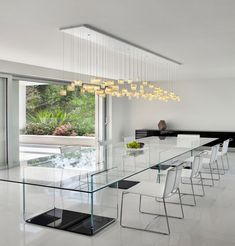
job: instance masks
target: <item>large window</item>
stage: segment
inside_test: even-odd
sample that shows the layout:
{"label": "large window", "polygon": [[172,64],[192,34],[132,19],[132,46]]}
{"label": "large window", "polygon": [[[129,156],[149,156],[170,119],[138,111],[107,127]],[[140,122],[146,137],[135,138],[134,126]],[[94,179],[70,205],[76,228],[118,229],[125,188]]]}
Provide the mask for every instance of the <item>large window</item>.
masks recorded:
{"label": "large window", "polygon": [[65,88],[66,84],[58,84],[47,82],[38,82],[20,81],[7,74],[5,78],[0,78],[0,168],[8,163],[8,167],[17,166],[20,164],[19,160],[22,161],[55,154],[62,153],[63,148],[78,146],[80,148],[94,147],[97,141],[102,141],[106,139],[107,118],[106,113],[106,99],[90,94],[82,94],[78,87],[74,92],[70,92],[65,96],[60,95],[61,89]]}
{"label": "large window", "polygon": [[44,84],[26,83],[26,119],[25,126],[22,130],[25,134],[38,135],[80,136],[94,136],[95,132],[95,96],[91,94],[82,94],[78,88],[74,91],[70,92],[65,96],[61,96],[60,92],[64,87],[60,85],[50,84]]}
{"label": "large window", "polygon": [[[84,146],[90,146],[94,145],[95,129],[95,116],[96,112],[95,101],[95,95],[91,94],[83,94],[77,86],[74,91],[68,92],[66,96],[62,96],[60,92],[64,89],[65,85],[61,84],[47,83],[40,83],[24,81],[20,81],[19,92],[20,97],[19,110],[20,142],[21,160],[25,160],[59,152],[61,147],[65,145],[77,145],[82,146],[84,140]],[[81,136],[86,137],[85,141]],[[68,141],[70,137],[73,141]]]}

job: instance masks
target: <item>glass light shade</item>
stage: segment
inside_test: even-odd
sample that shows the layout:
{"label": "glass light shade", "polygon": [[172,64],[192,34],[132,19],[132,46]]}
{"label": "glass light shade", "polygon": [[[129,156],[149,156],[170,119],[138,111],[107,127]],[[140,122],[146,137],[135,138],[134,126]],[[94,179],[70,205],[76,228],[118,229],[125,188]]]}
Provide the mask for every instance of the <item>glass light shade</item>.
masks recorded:
{"label": "glass light shade", "polygon": [[118,80],[118,84],[124,84],[124,80]]}
{"label": "glass light shade", "polygon": [[143,81],[143,85],[146,86],[148,85],[148,82],[147,81]]}
{"label": "glass light shade", "polygon": [[67,95],[67,91],[65,90],[60,90],[60,96],[66,96]]}
{"label": "glass light shade", "polygon": [[67,91],[75,91],[75,87],[72,85],[68,85],[67,87]]}
{"label": "glass light shade", "polygon": [[96,84],[98,84],[102,81],[99,79],[93,79],[92,78],[91,83]]}
{"label": "glass light shade", "polygon": [[80,80],[75,80],[74,83],[75,86],[82,86],[82,81]]}

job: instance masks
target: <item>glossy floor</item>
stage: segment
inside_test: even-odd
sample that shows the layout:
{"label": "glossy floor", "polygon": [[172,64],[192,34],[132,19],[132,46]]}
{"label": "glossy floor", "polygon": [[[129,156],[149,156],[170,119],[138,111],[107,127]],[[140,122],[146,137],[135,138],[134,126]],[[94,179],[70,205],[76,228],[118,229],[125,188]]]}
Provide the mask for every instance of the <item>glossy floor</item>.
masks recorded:
{"label": "glossy floor", "polygon": [[[92,237],[84,236],[42,227],[24,223],[22,216],[22,186],[15,184],[9,184],[2,182],[0,184],[0,246],[22,246],[26,245],[31,246],[61,246],[67,245],[71,246],[84,245],[109,246],[128,245],[160,245],[162,246],[167,245],[192,246],[196,245],[205,246],[214,246],[221,245],[226,246],[235,245],[235,157],[235,153],[229,153],[231,168],[230,172],[223,176],[219,182],[212,188],[206,187],[206,197],[197,199],[197,207],[184,207],[185,213],[185,220],[170,220],[171,231],[171,235],[167,236],[151,233],[121,228],[119,225],[119,221],[111,225],[101,232]],[[127,198],[125,205],[125,222],[141,225],[150,222],[152,218],[148,216],[140,216],[138,212],[138,197],[130,195]],[[143,208],[147,210],[154,211],[161,208],[161,204],[154,201],[145,199],[143,203]],[[152,220],[151,226],[164,229],[165,223],[164,219]],[[169,212],[173,214],[179,213],[178,207],[169,204]],[[150,177],[155,177],[153,175],[146,174]]]}

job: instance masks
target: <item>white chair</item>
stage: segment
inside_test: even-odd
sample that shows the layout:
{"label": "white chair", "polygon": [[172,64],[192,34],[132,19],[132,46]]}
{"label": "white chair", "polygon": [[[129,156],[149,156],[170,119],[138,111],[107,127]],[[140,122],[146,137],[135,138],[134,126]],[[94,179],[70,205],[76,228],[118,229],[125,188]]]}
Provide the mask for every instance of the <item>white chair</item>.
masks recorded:
{"label": "white chair", "polygon": [[[217,180],[217,181],[220,180],[220,174],[218,162],[218,154],[220,145],[218,144],[217,144],[213,146],[212,145],[210,157],[208,158],[203,158],[203,168],[205,169],[209,169],[209,175],[210,173],[211,178],[205,178],[204,176],[204,179],[207,179],[212,181],[212,185],[214,185],[214,181]],[[208,172],[202,171],[202,173],[208,173]],[[219,176],[216,178],[213,176],[215,175]]]}
{"label": "white chair", "polygon": [[[224,171],[223,175],[225,172],[226,171],[230,169],[229,165],[228,152],[229,142],[233,140],[232,139],[228,139],[224,141],[222,141],[224,142],[220,145],[221,149],[218,153],[218,157],[220,157],[222,164],[222,170]],[[225,165],[224,158],[225,158],[227,163],[227,167],[225,167]],[[211,151],[207,152],[210,154],[211,154]]]}
{"label": "white chair", "polygon": [[[221,160],[223,164],[223,166],[225,170],[229,170],[230,168],[229,160],[228,156],[228,152],[229,142],[233,140],[234,139],[228,139],[224,141],[222,145],[222,149],[221,150],[218,154],[221,158]],[[227,166],[227,168],[225,168],[224,163],[224,158],[223,160],[224,156],[226,158]]]}
{"label": "white chair", "polygon": [[[182,193],[181,191],[182,196],[185,195],[191,195],[193,196],[194,204],[182,204],[185,205],[191,205],[195,206],[196,204],[196,196],[201,196],[199,197],[205,196],[205,192],[203,180],[202,175],[203,157],[207,152],[208,151],[203,151],[198,154],[199,155],[194,156],[192,164],[190,169],[184,169],[182,170],[181,183],[183,184],[187,184],[191,185],[192,193]],[[199,177],[201,187],[202,189],[202,194],[195,194],[194,187],[194,185],[198,185],[198,183],[195,184],[193,181],[194,179],[198,179]],[[189,180],[189,183],[186,181]]]}
{"label": "white chair", "polygon": [[[205,196],[205,192],[204,185],[201,172],[202,168],[202,163],[203,157],[207,152],[208,151],[203,151],[201,152],[195,156],[194,155],[192,160],[191,167],[189,170],[187,167],[182,169],[181,182],[181,184],[190,185],[191,187],[192,193],[183,193],[181,190],[181,196],[189,195],[194,197],[193,198],[194,203],[192,204],[186,203],[182,203],[183,205],[190,206],[195,206],[196,204],[196,196],[200,196],[201,197]],[[195,194],[194,187],[194,185],[200,185],[202,189],[202,194]],[[194,183],[193,180],[197,179],[199,178],[200,183]],[[169,203],[173,204],[177,204],[179,203],[173,202],[166,202]],[[164,173],[159,173],[159,175],[167,175]]]}
{"label": "white chair", "polygon": [[[165,182],[161,183],[148,182],[144,181],[134,186],[127,190],[122,192],[121,206],[120,221],[120,225],[125,228],[135,229],[137,230],[146,231],[164,234],[170,234],[169,218],[176,218],[180,219],[184,218],[183,206],[182,205],[181,196],[179,186],[181,180],[181,176],[183,165],[179,163],[177,166],[169,168],[167,172]],[[151,230],[146,228],[142,228],[126,225],[123,224],[123,211],[124,195],[127,195],[129,193],[135,194],[140,196],[139,203],[139,212],[146,214],[154,215],[159,216],[163,216],[166,218],[167,228],[167,232]],[[159,214],[147,212],[142,211],[141,208],[142,196],[152,197],[156,199],[162,199],[164,207],[165,214]],[[178,194],[179,198],[182,216],[181,217],[173,216],[169,216],[167,212],[166,204],[165,200],[171,197]]]}
{"label": "white chair", "polygon": [[[214,181],[220,179],[220,176],[218,164],[218,160],[219,144],[218,144],[211,147],[211,151],[206,153],[210,153],[210,157],[208,158],[203,158],[202,163],[203,170],[204,169],[209,169],[209,172],[201,171],[202,174],[208,174],[211,176],[209,177],[202,177],[203,180],[211,180],[211,185],[207,184],[204,184],[204,186],[214,186]],[[185,162],[189,162],[192,163],[194,159],[194,156],[192,156],[185,160]],[[218,178],[215,178],[214,176],[215,174],[218,175]],[[216,169],[217,173],[213,172],[213,169]],[[215,165],[215,168],[212,166]]]}

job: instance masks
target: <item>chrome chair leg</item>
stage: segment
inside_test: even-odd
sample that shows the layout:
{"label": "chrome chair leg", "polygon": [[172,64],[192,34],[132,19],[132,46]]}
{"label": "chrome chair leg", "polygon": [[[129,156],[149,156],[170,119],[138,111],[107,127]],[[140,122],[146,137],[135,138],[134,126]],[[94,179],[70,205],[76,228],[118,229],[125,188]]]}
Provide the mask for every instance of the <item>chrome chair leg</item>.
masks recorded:
{"label": "chrome chair leg", "polygon": [[[201,180],[200,176],[199,178],[193,178],[195,179],[199,179],[200,183],[193,183],[193,185],[202,186]],[[213,184],[205,184],[203,181],[203,187],[206,187],[204,186],[209,187],[213,187]],[[213,179],[209,178],[203,178],[202,176],[202,180],[210,180],[210,181]],[[183,182],[181,183],[186,184],[190,185],[191,184],[187,182]],[[195,196],[205,196],[203,195],[195,194]]]}
{"label": "chrome chair leg", "polygon": [[168,216],[166,207],[165,198],[163,198],[163,201],[165,214],[167,225],[168,230],[168,234],[170,234],[170,229]]}
{"label": "chrome chair leg", "polygon": [[142,195],[140,195],[139,200],[139,211],[141,214],[141,205],[142,199]]}
{"label": "chrome chair leg", "polygon": [[[124,195],[129,193],[123,192],[122,192],[121,204],[120,219],[120,226],[124,228],[133,229],[141,231],[143,231],[155,233],[166,235],[168,235],[170,234],[169,217],[175,218],[179,218],[178,217],[170,216],[167,214],[166,205],[164,202],[164,208],[165,214],[159,215],[154,213],[140,212],[142,213],[154,215],[158,215],[155,217],[161,216],[166,217],[167,227],[167,232],[161,231],[157,231],[141,228],[134,227],[126,225],[124,225],[122,220],[123,218],[123,214],[124,196]],[[141,201],[142,197],[141,195],[140,198],[140,203]],[[139,210],[141,207],[141,205],[139,205]]]}
{"label": "chrome chair leg", "polygon": [[180,190],[178,187],[178,191],[180,203],[181,208],[182,218],[184,218],[184,214],[182,200]]}
{"label": "chrome chair leg", "polygon": [[230,165],[228,155],[226,152],[226,157],[228,168],[229,171],[230,169]]}
{"label": "chrome chair leg", "polygon": [[194,203],[195,206],[196,204],[196,200],[195,196],[193,182],[191,177],[190,179],[192,192]]}
{"label": "chrome chair leg", "polygon": [[212,171],[211,164],[209,164],[210,171],[212,184],[214,187],[214,180]]}
{"label": "chrome chair leg", "polygon": [[[192,193],[184,193],[180,192],[180,190],[178,191],[180,195],[180,199],[179,199],[181,204],[187,206],[196,206],[196,196],[201,196],[196,194],[195,194],[194,190],[194,186],[192,178],[190,178],[190,183],[184,182],[181,183],[189,185],[191,186]],[[193,204],[186,203],[182,203],[182,196],[186,196],[185,195],[193,196]],[[173,204],[177,204],[179,203],[173,202],[168,202]]]}
{"label": "chrome chair leg", "polygon": [[223,157],[221,154],[221,160],[223,172],[223,176],[224,175],[226,170],[225,167]]}
{"label": "chrome chair leg", "polygon": [[[139,208],[139,212],[145,214],[152,215],[161,216],[165,216],[164,214],[160,214],[149,212],[148,212],[141,210],[141,203],[142,199],[140,197],[139,202],[140,200]],[[181,216],[178,216],[168,215],[168,218],[183,219],[183,216],[179,217]],[[163,203],[163,198],[159,198],[155,197],[155,201],[158,202]],[[166,204],[173,204],[180,205],[180,202],[169,202],[165,201]],[[188,204],[183,204],[181,200],[182,205],[186,205]],[[180,194],[181,196],[183,195],[181,194]]]}
{"label": "chrome chair leg", "polygon": [[[213,173],[213,175],[216,174],[218,175],[218,180],[220,180],[220,174],[219,167],[217,159],[215,162],[216,164],[216,169],[217,173]],[[215,180],[216,180],[216,179],[215,178]]]}
{"label": "chrome chair leg", "polygon": [[[213,172],[213,174],[217,174],[218,176],[220,175],[224,175],[225,174],[225,170],[226,170],[224,167],[224,165],[222,157],[221,158],[222,168],[219,168],[218,162],[217,161],[216,167],[212,168]],[[221,178],[219,177],[216,179],[214,177],[214,180],[218,180]],[[209,168],[203,168],[206,169],[211,169]],[[206,173],[208,172],[203,172]]]}
{"label": "chrome chair leg", "polygon": [[200,178],[202,189],[203,195],[200,196],[205,196],[205,192],[204,185],[201,172],[199,172]]}
{"label": "chrome chair leg", "polygon": [[123,226],[122,222],[123,208],[123,204],[124,196],[125,192],[122,192],[121,202],[120,215],[120,225]]}
{"label": "chrome chair leg", "polygon": [[204,186],[206,186],[213,187],[214,185],[214,181],[217,180],[218,182],[218,179],[214,179],[213,174],[212,168],[210,163],[209,165],[209,168],[210,172],[200,172],[206,174],[210,174],[211,178],[208,178],[202,177],[203,180],[210,180],[211,182],[211,184],[204,184]]}
{"label": "chrome chair leg", "polygon": [[[198,194],[194,193],[194,196],[204,197],[205,195],[205,191],[204,186],[210,186],[211,188],[211,185],[208,185],[204,184],[201,172],[199,172],[199,178],[195,177],[193,178],[195,179],[199,179],[199,182],[197,183],[193,182],[194,187],[195,185],[197,186],[201,186],[202,190],[202,194]],[[183,182],[182,180],[182,184],[185,184],[190,185],[190,183],[188,182]],[[180,194],[187,195],[191,195],[193,194],[187,193],[182,193]]]}
{"label": "chrome chair leg", "polygon": [[217,172],[213,174],[224,175],[225,174],[225,170],[226,170],[224,166],[224,162],[222,156],[220,157],[221,159],[222,168],[219,168],[219,165],[217,160],[216,162],[216,166],[217,167],[213,168],[216,172],[217,170]]}

